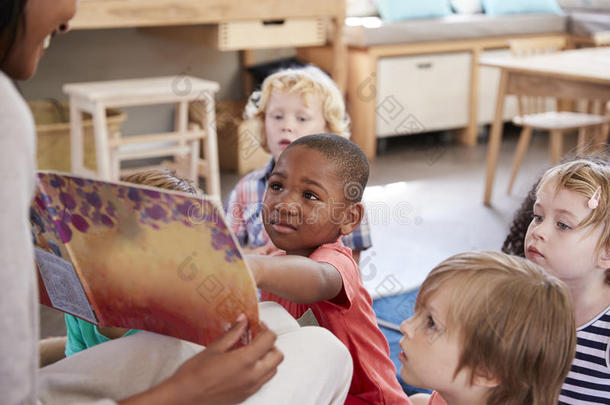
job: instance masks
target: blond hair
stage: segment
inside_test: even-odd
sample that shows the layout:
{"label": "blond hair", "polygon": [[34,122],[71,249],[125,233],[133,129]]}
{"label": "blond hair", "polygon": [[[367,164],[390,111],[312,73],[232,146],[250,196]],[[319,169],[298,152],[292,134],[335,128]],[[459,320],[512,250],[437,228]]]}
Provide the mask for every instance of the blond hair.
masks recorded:
{"label": "blond hair", "polygon": [[267,107],[272,91],[277,90],[290,93],[296,93],[301,95],[304,103],[308,106],[308,96],[315,93],[322,98],[323,114],[327,127],[327,131],[349,138],[349,118],[346,112],[343,96],[337,86],[329,76],[317,67],[310,65],[304,67],[283,69],[272,74],[263,81],[260,91],[255,91],[251,96],[244,112],[244,119],[258,121],[258,126],[261,130],[258,134],[258,140],[263,148],[269,152],[266,137],[264,121]]}
{"label": "blond hair", "polygon": [[450,282],[451,292],[451,306],[446,320],[448,333],[456,333],[461,343],[461,353],[455,375],[464,368],[469,370],[472,385],[475,375],[485,375],[497,380],[499,385],[490,389],[486,405],[556,405],[562,384],[570,368],[574,354],[576,341],[574,313],[569,292],[561,280],[545,273],[538,265],[521,258],[497,252],[467,252],[450,257],[432,270],[422,285],[416,301],[415,312],[419,311],[444,283]]}
{"label": "blond hair", "polygon": [[166,169],[146,169],[123,177],[122,181],[130,183],[140,184],[169,190],[185,192],[196,195],[203,195],[203,191],[193,182],[176,176],[174,172]]}
{"label": "blond hair", "polygon": [[[555,180],[556,193],[563,189],[579,193],[588,201],[595,193],[599,187],[600,190],[598,205],[575,229],[581,229],[592,225],[591,232],[602,226],[602,233],[597,245],[597,251],[610,249],[610,168],[606,159],[598,158],[583,158],[555,166],[547,171],[540,180],[536,192],[540,190],[548,181]],[[610,269],[606,269],[605,283],[610,285]]]}

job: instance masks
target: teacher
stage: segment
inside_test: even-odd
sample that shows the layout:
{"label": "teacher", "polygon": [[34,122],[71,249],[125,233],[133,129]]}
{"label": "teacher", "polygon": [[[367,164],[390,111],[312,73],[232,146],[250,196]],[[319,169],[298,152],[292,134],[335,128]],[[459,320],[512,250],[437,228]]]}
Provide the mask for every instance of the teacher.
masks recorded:
{"label": "teacher", "polygon": [[29,222],[29,208],[35,186],[35,127],[30,110],[14,85],[13,80],[26,80],[34,75],[39,61],[53,36],[67,32],[77,6],[77,0],[0,0],[0,287],[0,393],[3,404],[69,403],[124,404],[231,404],[246,400],[247,404],[296,403],[343,403],[351,378],[351,360],[347,351],[329,332],[320,328],[297,328],[295,320],[273,307],[261,312],[261,317],[275,330],[283,330],[279,335],[263,326],[262,331],[250,345],[237,349],[231,349],[247,327],[245,321],[238,322],[222,337],[206,348],[165,336],[144,332],[100,345],[39,370],[38,345],[39,334],[38,293]]}

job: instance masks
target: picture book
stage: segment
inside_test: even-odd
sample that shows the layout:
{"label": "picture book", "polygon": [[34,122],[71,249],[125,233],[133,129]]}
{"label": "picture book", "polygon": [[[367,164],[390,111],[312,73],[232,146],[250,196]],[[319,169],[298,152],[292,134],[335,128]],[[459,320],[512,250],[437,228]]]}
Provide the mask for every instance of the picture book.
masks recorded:
{"label": "picture book", "polygon": [[55,172],[38,172],[37,188],[30,212],[30,219],[35,248],[35,257],[38,270],[41,303],[76,316],[99,326],[112,326],[151,331],[206,345],[215,340],[227,331],[241,312],[247,316],[250,328],[242,343],[246,344],[258,331],[257,293],[254,280],[226,223],[220,203],[206,197],[132,184],[106,182]]}

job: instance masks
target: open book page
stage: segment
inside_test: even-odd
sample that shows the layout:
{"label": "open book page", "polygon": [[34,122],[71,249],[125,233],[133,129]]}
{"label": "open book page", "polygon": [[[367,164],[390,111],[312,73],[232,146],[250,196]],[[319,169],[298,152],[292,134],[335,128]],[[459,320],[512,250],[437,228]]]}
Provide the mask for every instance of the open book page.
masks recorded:
{"label": "open book page", "polygon": [[38,173],[41,200],[60,239],[59,253],[65,251],[78,277],[101,326],[114,326],[148,330],[206,345],[222,335],[242,312],[246,315],[255,334],[258,323],[257,295],[254,281],[225,222],[221,207],[213,201],[188,194],[123,183],[109,183],[50,172]]}

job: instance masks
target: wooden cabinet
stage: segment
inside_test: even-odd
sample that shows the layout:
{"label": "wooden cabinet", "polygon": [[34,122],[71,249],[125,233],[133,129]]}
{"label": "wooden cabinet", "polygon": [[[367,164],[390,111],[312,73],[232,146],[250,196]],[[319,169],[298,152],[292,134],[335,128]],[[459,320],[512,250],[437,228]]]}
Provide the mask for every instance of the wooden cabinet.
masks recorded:
{"label": "wooden cabinet", "polygon": [[[382,137],[411,134],[432,131],[464,128],[468,126],[469,109],[468,98],[470,87],[472,61],[471,52],[451,52],[400,57],[382,58],[378,60],[377,78],[376,137]],[[478,125],[492,123],[499,80],[499,69],[480,67],[478,85]],[[505,104],[504,117],[506,121],[517,115],[517,101],[515,97],[508,97]],[[482,51],[481,56],[508,56],[511,52],[507,49]]]}
{"label": "wooden cabinet", "polygon": [[377,79],[376,136],[381,137],[409,134],[444,129],[460,128],[467,125],[468,109],[466,95],[469,90],[470,54],[466,52],[422,55],[401,57],[383,58],[378,61]]}
{"label": "wooden cabinet", "polygon": [[[375,157],[378,137],[447,129],[460,129],[459,139],[464,145],[472,146],[476,144],[479,124],[491,123],[493,115],[499,78],[498,70],[480,67],[478,62],[480,57],[489,53],[507,52],[509,41],[516,38],[533,37],[537,35],[510,36],[437,42],[433,41],[394,45],[378,45],[366,47],[349,47],[348,55],[347,104],[352,123],[351,132],[353,141],[359,145],[371,160]],[[509,101],[504,113],[505,120],[516,116],[516,101]],[[308,57],[314,61],[323,60],[324,49],[308,52]],[[543,37],[565,37],[567,34],[547,34]]]}

